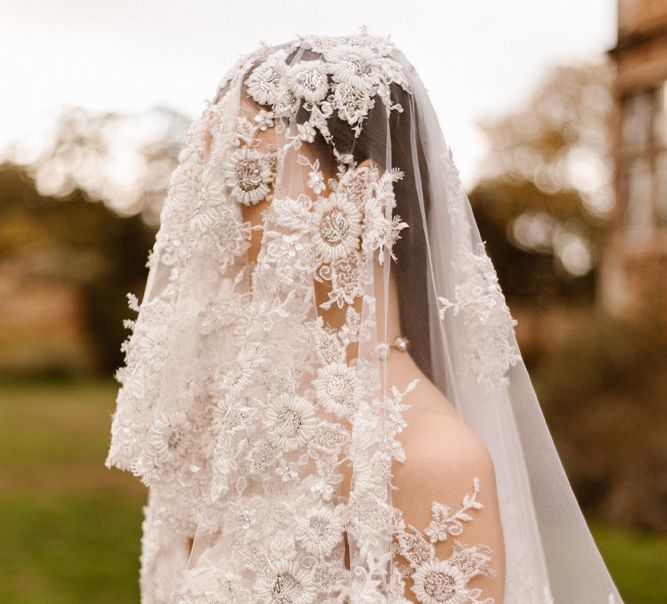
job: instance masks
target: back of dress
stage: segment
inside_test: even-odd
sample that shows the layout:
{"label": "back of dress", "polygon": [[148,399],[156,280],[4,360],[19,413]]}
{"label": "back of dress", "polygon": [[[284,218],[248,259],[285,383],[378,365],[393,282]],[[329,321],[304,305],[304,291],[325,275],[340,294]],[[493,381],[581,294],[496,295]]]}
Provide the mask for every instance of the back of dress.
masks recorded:
{"label": "back of dress", "polygon": [[[221,82],[216,96],[191,129],[171,181],[149,267],[147,286],[128,340],[107,464],[134,472],[150,487],[142,546],[142,601],[147,604],[174,602],[360,603],[435,602],[590,603],[620,602],[579,511],[547,431],[515,341],[510,316],[428,97],[413,67],[389,40],[362,33],[344,37],[306,37],[244,55]],[[415,438],[405,439],[412,400],[425,400],[425,383],[457,420],[451,432],[433,432],[426,421]],[[410,521],[411,487],[402,489],[399,466],[414,480],[425,466],[436,479],[419,527]],[[446,478],[465,465],[463,431],[470,431],[489,460],[487,466],[462,471],[468,488]],[[429,431],[452,444],[424,448],[427,456],[410,468],[410,454]],[[472,526],[489,526],[489,539],[479,539]]]}

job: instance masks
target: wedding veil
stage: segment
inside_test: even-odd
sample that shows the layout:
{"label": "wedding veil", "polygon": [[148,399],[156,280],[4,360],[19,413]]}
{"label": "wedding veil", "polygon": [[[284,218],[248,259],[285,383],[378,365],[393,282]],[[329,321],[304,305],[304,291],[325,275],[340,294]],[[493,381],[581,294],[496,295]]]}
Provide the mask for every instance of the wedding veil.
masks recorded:
{"label": "wedding veil", "polygon": [[[127,342],[107,464],[134,472],[150,487],[142,549],[142,601],[147,602],[401,602],[402,587],[393,562],[396,511],[392,508],[391,461],[401,460],[402,398],[382,368],[386,358],[389,279],[397,279],[402,335],[410,340],[410,354],[485,444],[493,460],[504,539],[507,603],[604,604],[621,601],[593,541],[561,465],[514,337],[514,325],[428,94],[414,68],[390,40],[362,33],[343,37],[308,36],[277,46],[264,45],[236,62],[189,133],[171,181],[149,266],[150,272],[142,301],[130,299],[138,315]],[[432,602],[485,602],[462,587],[449,599],[432,595]],[[340,460],[349,459],[353,478],[349,494],[341,493]],[[323,528],[316,541],[309,532],[314,517]],[[348,535],[347,564],[340,535]]]}

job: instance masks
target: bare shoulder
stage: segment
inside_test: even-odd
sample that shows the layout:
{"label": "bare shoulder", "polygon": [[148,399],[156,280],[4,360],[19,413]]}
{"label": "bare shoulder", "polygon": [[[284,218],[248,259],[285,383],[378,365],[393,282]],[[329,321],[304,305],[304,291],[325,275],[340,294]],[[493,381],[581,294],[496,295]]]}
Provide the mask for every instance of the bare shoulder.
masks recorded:
{"label": "bare shoulder", "polygon": [[[461,532],[454,538],[444,539],[435,545],[436,556],[445,561],[452,555],[457,542],[467,546],[481,547],[490,557],[490,573],[474,576],[470,581],[470,587],[480,588],[485,597],[493,597],[498,604],[502,602],[504,579],[504,545],[492,458],[483,442],[461,419],[449,413],[427,410],[410,410],[405,413],[407,425],[400,437],[406,456],[405,462],[393,465],[393,504],[400,512],[406,523],[423,533],[435,518],[433,504],[443,504],[451,515],[462,511],[465,519],[461,524]],[[406,597],[412,601],[419,601],[411,590],[407,588]],[[475,506],[465,507],[472,497]]]}
{"label": "bare shoulder", "polygon": [[401,501],[407,493],[410,501],[434,499],[439,497],[456,498],[463,492],[471,487],[474,478],[478,478],[491,492],[495,494],[495,475],[491,457],[486,447],[479,437],[458,417],[446,413],[419,410],[405,412],[407,425],[400,438],[406,457],[405,463],[394,465],[394,483],[397,488],[395,500]]}

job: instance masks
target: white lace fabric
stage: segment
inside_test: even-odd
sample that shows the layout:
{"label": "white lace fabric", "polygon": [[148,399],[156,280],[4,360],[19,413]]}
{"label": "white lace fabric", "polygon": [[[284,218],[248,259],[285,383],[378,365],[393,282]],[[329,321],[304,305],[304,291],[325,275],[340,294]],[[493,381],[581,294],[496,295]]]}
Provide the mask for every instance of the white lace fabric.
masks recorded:
{"label": "white lace fabric", "polygon": [[[143,528],[141,585],[144,604],[261,602],[287,604],[408,602],[460,604],[494,602],[476,587],[476,577],[494,575],[494,553],[486,545],[467,542],[465,528],[483,509],[484,485],[471,475],[472,489],[461,502],[433,500],[430,525],[411,527],[392,503],[392,464],[406,461],[400,437],[405,424],[406,394],[384,379],[379,351],[387,318],[376,310],[386,296],[390,266],[401,261],[396,247],[413,232],[424,233],[423,294],[427,301],[425,363],[429,374],[486,444],[494,459],[506,546],[506,602],[526,604],[573,593],[551,561],[540,519],[547,508],[533,501],[534,479],[516,415],[523,404],[542,421],[531,387],[518,372],[524,367],[513,336],[513,321],[473,221],[455,169],[417,74],[390,40],[365,33],[342,37],[307,36],[277,47],[264,46],[240,59],[220,83],[217,95],[191,129],[172,179],[149,263],[150,273],[143,300],[130,299],[138,315],[127,342],[107,464],[136,473],[150,489]],[[606,601],[618,595],[596,554],[554,452],[557,497],[573,514],[571,526],[591,564],[584,574],[598,583],[563,603]],[[407,176],[415,180],[415,207],[410,220],[401,215],[396,192]],[[372,128],[381,133],[374,155],[384,161],[361,165],[355,154]],[[392,127],[409,119],[406,164],[392,165],[397,143]],[[353,468],[348,492],[343,487],[342,464]],[[448,558],[437,558],[435,544],[450,543]]]}

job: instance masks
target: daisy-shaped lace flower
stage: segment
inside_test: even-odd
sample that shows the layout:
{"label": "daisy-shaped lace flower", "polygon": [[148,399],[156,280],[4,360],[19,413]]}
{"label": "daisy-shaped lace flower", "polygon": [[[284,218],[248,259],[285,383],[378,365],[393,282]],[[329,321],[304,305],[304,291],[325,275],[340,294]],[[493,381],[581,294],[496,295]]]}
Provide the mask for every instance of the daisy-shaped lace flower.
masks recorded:
{"label": "daisy-shaped lace flower", "polygon": [[325,63],[316,59],[315,61],[305,61],[289,68],[286,74],[286,84],[291,91],[298,97],[302,98],[307,102],[316,103],[324,99],[329,91],[328,76]]}
{"label": "daisy-shaped lace flower", "polygon": [[360,238],[362,217],[360,209],[343,195],[332,194],[327,198],[320,201],[314,206],[314,225],[313,242],[317,253],[322,263],[328,263],[348,255],[358,247]]}
{"label": "daisy-shaped lace flower", "polygon": [[309,604],[315,601],[316,593],[310,572],[299,567],[294,560],[281,559],[275,562],[271,561],[264,569],[254,586],[255,594],[258,599],[256,601],[265,604],[277,604],[281,603],[298,604]]}
{"label": "daisy-shaped lace flower", "polygon": [[420,603],[427,604],[465,604],[468,600],[469,591],[466,587],[467,578],[459,569],[448,562],[436,559],[432,559],[420,565],[411,576],[414,584],[410,587]]}
{"label": "daisy-shaped lace flower", "polygon": [[285,55],[284,51],[278,51],[270,56],[266,61],[253,70],[247,80],[246,86],[249,95],[258,103],[262,105],[272,105],[277,103],[283,91],[286,66],[284,61]]}
{"label": "daisy-shaped lace flower", "polygon": [[329,555],[342,540],[344,525],[342,512],[344,507],[340,505],[333,507],[322,505],[298,519],[295,536],[297,540],[307,552],[320,558]]}
{"label": "daisy-shaped lace flower", "polygon": [[249,147],[244,146],[233,152],[227,163],[226,170],[226,177],[227,183],[231,188],[231,195],[238,202],[247,206],[256,204],[267,197],[270,191],[270,186],[273,182],[275,169],[273,155],[265,154]]}
{"label": "daisy-shaped lace flower", "polygon": [[148,438],[148,443],[154,462],[165,462],[176,461],[183,458],[186,454],[188,443],[188,437],[191,431],[187,416],[184,411],[177,411],[170,413],[162,413],[156,417],[151,427]]}
{"label": "daisy-shaped lace flower", "polygon": [[328,50],[325,55],[334,82],[350,85],[359,90],[369,91],[380,83],[382,76],[382,66],[383,58],[370,48],[366,47],[342,44]]}
{"label": "daisy-shaped lace flower", "polygon": [[328,365],[319,369],[317,378],[313,382],[319,403],[328,411],[340,417],[352,414],[356,409],[358,404],[357,397],[358,393],[356,371],[352,368],[342,363]]}
{"label": "daisy-shaped lace flower", "polygon": [[268,431],[268,439],[277,447],[286,452],[291,451],[306,443],[314,431],[318,421],[315,415],[314,407],[307,399],[291,393],[283,393],[271,399],[263,417],[263,422]]}

